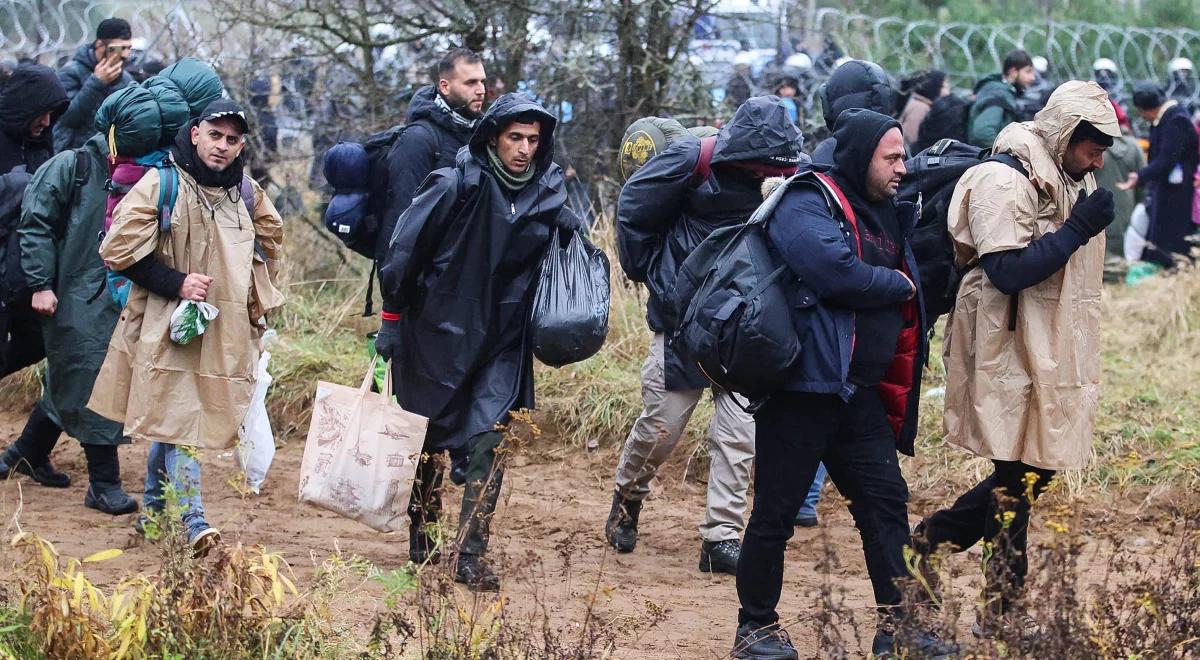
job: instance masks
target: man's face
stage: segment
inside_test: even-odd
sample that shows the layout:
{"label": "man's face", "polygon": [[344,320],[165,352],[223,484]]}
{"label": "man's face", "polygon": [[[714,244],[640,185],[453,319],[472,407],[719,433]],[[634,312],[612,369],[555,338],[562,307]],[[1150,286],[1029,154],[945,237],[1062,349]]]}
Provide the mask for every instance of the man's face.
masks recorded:
{"label": "man's face", "polygon": [[212,170],[220,172],[228,168],[241,152],[245,144],[245,138],[238,123],[229,118],[219,118],[213,121],[203,121],[191,129],[191,139],[202,162]]}
{"label": "man's face", "polygon": [[1145,109],[1138,108],[1137,111],[1140,117],[1147,122],[1153,123],[1157,119],[1159,108]]}
{"label": "man's face", "polygon": [[533,159],[537,152],[540,140],[540,122],[536,121],[530,124],[525,124],[514,122],[505,127],[497,137],[493,144],[501,161],[509,172],[513,174],[521,174],[528,170]]}
{"label": "man's face", "polygon": [[119,58],[123,64],[127,63],[132,56],[132,44],[131,40],[125,39],[110,39],[108,40],[97,40],[95,53],[98,61],[102,61],[114,58]]}
{"label": "man's face", "polygon": [[35,139],[40,138],[52,123],[51,118],[52,113],[48,111],[30,121],[26,130],[27,136],[31,139]]}
{"label": "man's face", "polygon": [[1024,90],[1033,84],[1036,80],[1036,72],[1032,65],[1016,69],[1011,69],[1008,74],[1009,82],[1020,90]]}
{"label": "man's face", "polygon": [[482,63],[469,63],[460,58],[455,64],[454,69],[447,77],[440,80],[438,85],[439,91],[451,107],[470,116],[478,116],[481,112],[486,90],[485,85],[485,71]]}
{"label": "man's face", "polygon": [[872,202],[892,198],[897,194],[901,179],[907,172],[904,162],[905,157],[903,137],[900,128],[892,128],[881,138],[873,155],[867,174],[867,196]]}
{"label": "man's face", "polygon": [[1063,170],[1075,181],[1082,181],[1087,174],[1102,168],[1104,162],[1104,154],[1107,148],[1094,142],[1085,139],[1068,146],[1063,161]]}

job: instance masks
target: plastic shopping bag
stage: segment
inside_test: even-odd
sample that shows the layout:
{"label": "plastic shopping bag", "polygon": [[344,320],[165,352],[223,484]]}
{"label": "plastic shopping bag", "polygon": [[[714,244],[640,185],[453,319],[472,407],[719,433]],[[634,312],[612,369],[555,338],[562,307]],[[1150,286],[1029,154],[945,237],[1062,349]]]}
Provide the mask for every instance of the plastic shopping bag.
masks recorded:
{"label": "plastic shopping bag", "polygon": [[563,233],[555,228],[543,262],[533,307],[532,330],[534,356],[545,364],[558,367],[584,360],[598,352],[607,336],[610,296],[609,263],[606,255],[576,231],[571,231],[566,247],[562,245]]}
{"label": "plastic shopping bag", "polygon": [[185,345],[204,333],[207,328],[218,315],[218,308],[206,302],[198,302],[190,300],[185,300],[180,303],[172,314],[170,324],[170,339],[176,344]]}
{"label": "plastic shopping bag", "polygon": [[272,428],[266,406],[267,391],[273,380],[267,369],[271,354],[264,351],[260,357],[255,387],[249,408],[239,430],[239,445],[236,453],[238,464],[245,475],[247,487],[256,495],[260,494],[267,473],[273,461],[276,449]]}

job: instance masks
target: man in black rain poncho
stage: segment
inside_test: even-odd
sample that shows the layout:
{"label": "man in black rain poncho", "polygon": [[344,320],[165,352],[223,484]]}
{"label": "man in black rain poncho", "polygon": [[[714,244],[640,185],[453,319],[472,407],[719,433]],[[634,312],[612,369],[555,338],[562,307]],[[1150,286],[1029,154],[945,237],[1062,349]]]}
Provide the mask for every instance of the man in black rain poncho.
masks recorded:
{"label": "man in black rain poncho", "polygon": [[456,463],[466,462],[466,483],[459,525],[455,579],[476,591],[498,591],[499,579],[482,560],[488,543],[489,525],[500,489],[503,467],[494,460],[502,437],[495,425],[508,421],[510,411],[534,406],[532,351],[528,328],[538,274],[554,226],[575,230],[579,223],[567,208],[563,171],[552,162],[555,120],[542,106],[522,95],[508,94],[500,97],[480,121],[467,147],[459,151],[456,166],[432,172],[400,219],[381,265],[383,321],[376,343],[380,355],[391,360],[395,395],[404,409],[429,417],[429,429],[410,504],[410,559],[418,563],[438,559],[427,526],[438,521],[442,469],[429,455],[448,449]]}
{"label": "man in black rain poncho", "polygon": [[[677,444],[697,404],[710,383],[697,366],[679,355],[669,341],[677,326],[671,299],[676,277],[682,263],[710,233],[719,228],[746,222],[762,201],[761,185],[766,177],[791,175],[804,160],[801,135],[778,97],[762,95],[744,103],[711,143],[711,173],[706,177],[700,164],[708,151],[699,140],[684,138],[647,162],[623,187],[618,204],[618,242],[622,269],[631,280],[645,283],[649,292],[647,322],[654,335],[641,375],[644,410],[631,428],[616,470],[612,507],[605,526],[606,540],[620,553],[635,549],[641,508],[657,471]],[[736,570],[754,452],[754,422],[731,393],[714,387],[715,414],[709,431],[710,465],[705,516],[699,527],[702,542],[698,570],[733,574]]]}

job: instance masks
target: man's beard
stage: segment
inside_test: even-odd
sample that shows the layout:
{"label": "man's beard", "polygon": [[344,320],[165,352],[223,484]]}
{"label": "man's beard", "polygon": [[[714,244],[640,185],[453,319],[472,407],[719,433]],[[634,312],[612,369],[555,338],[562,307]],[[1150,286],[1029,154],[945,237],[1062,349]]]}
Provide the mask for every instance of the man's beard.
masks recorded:
{"label": "man's beard", "polygon": [[472,101],[460,99],[452,96],[447,96],[445,99],[449,107],[455,112],[469,119],[478,119],[481,113],[470,110],[470,106]]}

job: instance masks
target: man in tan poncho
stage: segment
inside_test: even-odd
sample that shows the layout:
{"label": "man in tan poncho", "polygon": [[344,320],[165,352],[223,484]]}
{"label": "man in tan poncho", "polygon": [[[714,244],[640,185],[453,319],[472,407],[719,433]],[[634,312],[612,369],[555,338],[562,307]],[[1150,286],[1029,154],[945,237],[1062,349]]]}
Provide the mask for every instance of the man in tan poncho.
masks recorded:
{"label": "man in tan poncho", "polygon": [[1027,570],[1026,538],[1031,506],[1058,471],[1083,468],[1091,454],[1093,427],[1099,399],[1100,309],[1104,255],[1104,230],[1114,219],[1113,193],[1097,187],[1093,173],[1103,165],[1105,151],[1121,133],[1107,93],[1094,82],[1071,81],[1058,88],[1032,122],[1010,124],[998,136],[993,150],[1016,157],[1025,171],[991,161],[970,169],[959,181],[949,207],[948,222],[959,268],[976,265],[965,274],[947,328],[944,351],[947,380],[944,421],[949,442],[993,462],[994,472],[948,508],[926,518],[913,533],[916,549],[924,555],[944,544],[959,552],[982,540],[993,543],[994,557],[986,564],[985,609],[973,630],[980,636],[995,636],[1003,625],[1015,625],[1025,631],[1037,626],[1011,607],[1021,591]]}
{"label": "man in tan poncho", "polygon": [[[157,171],[148,171],[116,208],[112,227],[100,247],[101,256],[110,268],[129,277],[135,285],[114,334],[89,405],[96,413],[124,423],[124,432],[135,441],[151,441],[144,508],[149,514],[164,509],[164,488],[169,482],[179,493],[188,540],[199,553],[207,552],[220,536],[206,521],[200,497],[200,470],[193,447],[221,449],[233,446],[252,396],[265,316],[283,303],[274,281],[282,249],[282,219],[259,185],[244,175],[242,153],[248,128],[243,110],[231,100],[218,99],[179,134],[171,151],[178,170],[178,197],[169,214],[170,230],[161,229],[158,208],[160,177]],[[202,335],[183,346],[170,339],[171,313],[186,300],[213,304],[219,313]]]}

